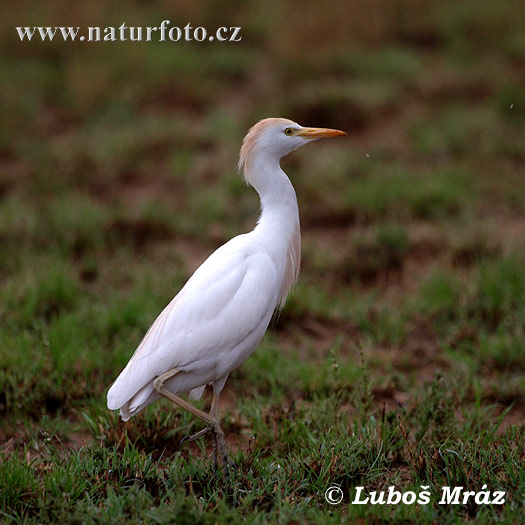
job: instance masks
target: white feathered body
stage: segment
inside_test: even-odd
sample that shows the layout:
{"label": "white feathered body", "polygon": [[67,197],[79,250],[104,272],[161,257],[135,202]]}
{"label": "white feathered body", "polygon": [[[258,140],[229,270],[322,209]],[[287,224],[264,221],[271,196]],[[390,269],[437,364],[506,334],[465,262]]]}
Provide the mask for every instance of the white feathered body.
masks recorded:
{"label": "white feathered body", "polygon": [[192,391],[192,397],[199,398],[207,384],[214,383],[220,392],[229,373],[240,365],[256,347],[264,335],[276,306],[284,300],[297,276],[300,257],[299,218],[295,193],[287,178],[279,168],[283,176],[284,193],[265,204],[257,226],[252,232],[237,236],[218,249],[198,268],[178,294],[156,319],[127,365],[108,392],[108,409],[119,409],[125,421],[161,396],[153,388],[152,381],[174,367],[180,372],[165,384],[175,394]]}

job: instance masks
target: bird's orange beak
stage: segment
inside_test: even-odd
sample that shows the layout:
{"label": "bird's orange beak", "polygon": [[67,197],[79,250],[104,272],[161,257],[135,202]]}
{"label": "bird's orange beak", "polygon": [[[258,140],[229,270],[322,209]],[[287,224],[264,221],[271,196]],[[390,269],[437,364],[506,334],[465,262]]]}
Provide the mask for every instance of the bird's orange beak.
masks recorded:
{"label": "bird's orange beak", "polygon": [[339,130],[334,129],[320,128],[312,128],[304,127],[297,131],[296,135],[301,137],[304,139],[315,139],[330,138],[334,137],[347,135],[347,133]]}

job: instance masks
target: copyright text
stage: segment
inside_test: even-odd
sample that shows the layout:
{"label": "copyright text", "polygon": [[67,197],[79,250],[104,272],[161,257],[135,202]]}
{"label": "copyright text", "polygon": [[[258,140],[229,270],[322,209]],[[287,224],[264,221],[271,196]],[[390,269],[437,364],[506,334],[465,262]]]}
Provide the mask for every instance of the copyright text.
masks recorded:
{"label": "copyright text", "polygon": [[[350,504],[355,505],[396,505],[400,504],[409,505],[415,504],[426,505],[431,502],[432,494],[428,486],[421,486],[419,491],[398,491],[395,486],[390,486],[387,490],[377,491],[367,491],[361,486],[355,487]],[[493,491],[487,490],[487,485],[483,485],[480,490],[469,490],[461,486],[453,487],[443,486],[437,496],[439,505],[466,505],[473,502],[477,505],[503,505],[505,501],[505,491]],[[332,505],[336,505],[342,502],[344,498],[344,493],[338,485],[332,485],[324,492],[325,500]]]}

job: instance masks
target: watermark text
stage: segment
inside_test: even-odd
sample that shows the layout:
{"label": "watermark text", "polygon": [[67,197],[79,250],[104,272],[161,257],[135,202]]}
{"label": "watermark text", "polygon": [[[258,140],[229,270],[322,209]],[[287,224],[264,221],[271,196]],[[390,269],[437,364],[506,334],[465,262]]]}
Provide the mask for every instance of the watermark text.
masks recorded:
{"label": "watermark text", "polygon": [[173,25],[169,20],[165,20],[158,26],[128,26],[125,22],[118,26],[109,26],[105,27],[91,26],[83,29],[78,26],[35,26],[15,27],[21,41],[28,41],[39,40],[44,42],[58,40],[76,42],[123,42],[127,41],[136,42],[149,41],[168,42],[189,42],[193,41],[200,42],[206,41],[231,42],[240,42],[242,38],[241,33],[241,27],[235,26],[222,26],[213,30],[209,30],[201,26],[194,27],[189,23],[183,26]]}
{"label": "watermark text", "polygon": [[[409,505],[426,505],[430,503],[433,497],[430,487],[422,485],[418,491],[402,491],[391,485],[387,490],[375,491],[367,491],[365,487],[359,486],[353,489],[349,503],[353,505],[396,505],[400,504]],[[505,501],[506,491],[495,491],[487,490],[487,485],[483,485],[480,490],[468,490],[461,486],[452,487],[446,486],[441,488],[440,493],[434,496],[439,505],[466,505],[473,502],[477,505],[503,505]],[[332,485],[326,489],[324,495],[327,502],[332,505],[337,505],[345,499],[343,491],[338,485]]]}

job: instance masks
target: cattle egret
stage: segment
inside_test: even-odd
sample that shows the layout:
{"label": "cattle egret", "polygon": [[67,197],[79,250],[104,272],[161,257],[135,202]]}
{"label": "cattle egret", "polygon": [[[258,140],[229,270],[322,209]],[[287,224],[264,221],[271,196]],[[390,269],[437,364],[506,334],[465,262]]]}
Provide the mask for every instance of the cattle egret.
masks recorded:
{"label": "cattle egret", "polygon": [[[227,465],[229,460],[218,414],[219,396],[231,371],[237,368],[251,354],[263,337],[276,307],[282,306],[292,286],[297,280],[300,262],[300,229],[297,199],[291,182],[280,166],[280,159],[300,146],[319,139],[346,135],[340,130],[302,127],[289,119],[269,118],[256,123],[243,140],[238,167],[247,182],[258,192],[261,203],[261,214],[254,230],[234,238],[215,251],[195,272],[176,296],[162,312],[147,332],[127,365],[110,388],[107,399],[108,409],[119,410],[124,422],[162,396],[204,421],[207,427],[187,439],[193,440],[209,432],[213,434],[214,464]],[[207,414],[178,395],[189,392],[192,399],[199,399],[208,383],[213,387],[211,410]]]}

